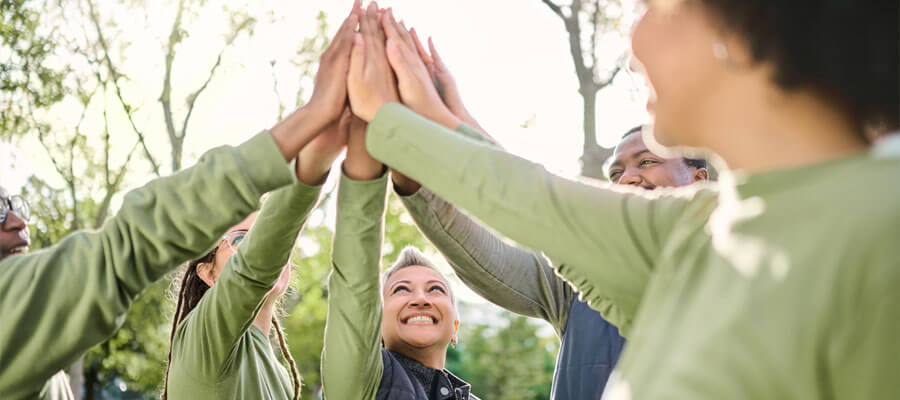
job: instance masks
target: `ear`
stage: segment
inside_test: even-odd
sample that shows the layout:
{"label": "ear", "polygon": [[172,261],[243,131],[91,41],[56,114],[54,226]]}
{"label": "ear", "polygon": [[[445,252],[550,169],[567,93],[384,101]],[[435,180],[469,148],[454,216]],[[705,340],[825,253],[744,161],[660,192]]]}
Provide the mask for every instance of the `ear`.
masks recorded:
{"label": "ear", "polygon": [[196,268],[198,277],[211,288],[215,282],[217,278],[214,273],[214,263],[210,262],[208,263],[203,263],[199,264]]}
{"label": "ear", "polygon": [[699,168],[694,172],[692,176],[693,182],[701,181],[705,181],[708,180],[708,170],[705,168]]}

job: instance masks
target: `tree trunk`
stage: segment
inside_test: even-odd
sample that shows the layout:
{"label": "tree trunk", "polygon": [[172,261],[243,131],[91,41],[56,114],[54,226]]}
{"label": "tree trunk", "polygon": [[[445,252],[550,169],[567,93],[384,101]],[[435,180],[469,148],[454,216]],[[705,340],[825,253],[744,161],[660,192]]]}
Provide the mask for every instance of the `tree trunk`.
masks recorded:
{"label": "tree trunk", "polygon": [[613,153],[612,149],[603,148],[598,145],[596,139],[596,100],[597,92],[593,88],[583,86],[580,91],[583,98],[583,131],[584,135],[583,150],[581,159],[582,163],[582,168],[581,172],[582,176],[598,179],[607,179],[603,169],[603,165],[608,157]]}

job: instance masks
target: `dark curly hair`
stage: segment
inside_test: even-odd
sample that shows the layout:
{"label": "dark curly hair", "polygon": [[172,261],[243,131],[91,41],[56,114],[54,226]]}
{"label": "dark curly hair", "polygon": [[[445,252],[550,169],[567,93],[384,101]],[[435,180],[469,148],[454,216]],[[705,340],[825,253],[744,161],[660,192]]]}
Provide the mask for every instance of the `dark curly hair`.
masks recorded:
{"label": "dark curly hair", "polygon": [[897,130],[900,110],[898,72],[898,0],[699,0],[713,15],[721,18],[724,27],[741,35],[747,42],[754,61],[772,63],[775,71],[774,82],[785,90],[810,89],[827,97],[844,110],[853,121],[860,133],[876,131],[880,133]]}

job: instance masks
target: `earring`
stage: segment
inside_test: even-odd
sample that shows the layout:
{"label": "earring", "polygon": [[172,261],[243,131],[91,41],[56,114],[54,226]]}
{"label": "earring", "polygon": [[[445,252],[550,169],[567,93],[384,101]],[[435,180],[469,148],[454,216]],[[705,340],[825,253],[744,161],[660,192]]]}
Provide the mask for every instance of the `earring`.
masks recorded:
{"label": "earring", "polygon": [[453,339],[450,344],[451,348],[456,349],[457,347],[457,340],[455,339]]}
{"label": "earring", "polygon": [[727,46],[721,41],[717,40],[712,47],[713,54],[715,58],[721,61],[726,61],[729,57]]}

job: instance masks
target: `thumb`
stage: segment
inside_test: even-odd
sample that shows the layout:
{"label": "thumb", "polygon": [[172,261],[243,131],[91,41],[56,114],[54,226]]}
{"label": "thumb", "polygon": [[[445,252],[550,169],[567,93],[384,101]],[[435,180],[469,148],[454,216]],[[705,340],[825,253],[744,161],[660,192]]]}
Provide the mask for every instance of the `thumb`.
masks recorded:
{"label": "thumb", "polygon": [[350,79],[361,79],[363,72],[363,68],[365,60],[365,55],[364,40],[362,34],[358,33],[354,33],[353,38],[353,46],[351,52],[350,64],[349,69]]}

